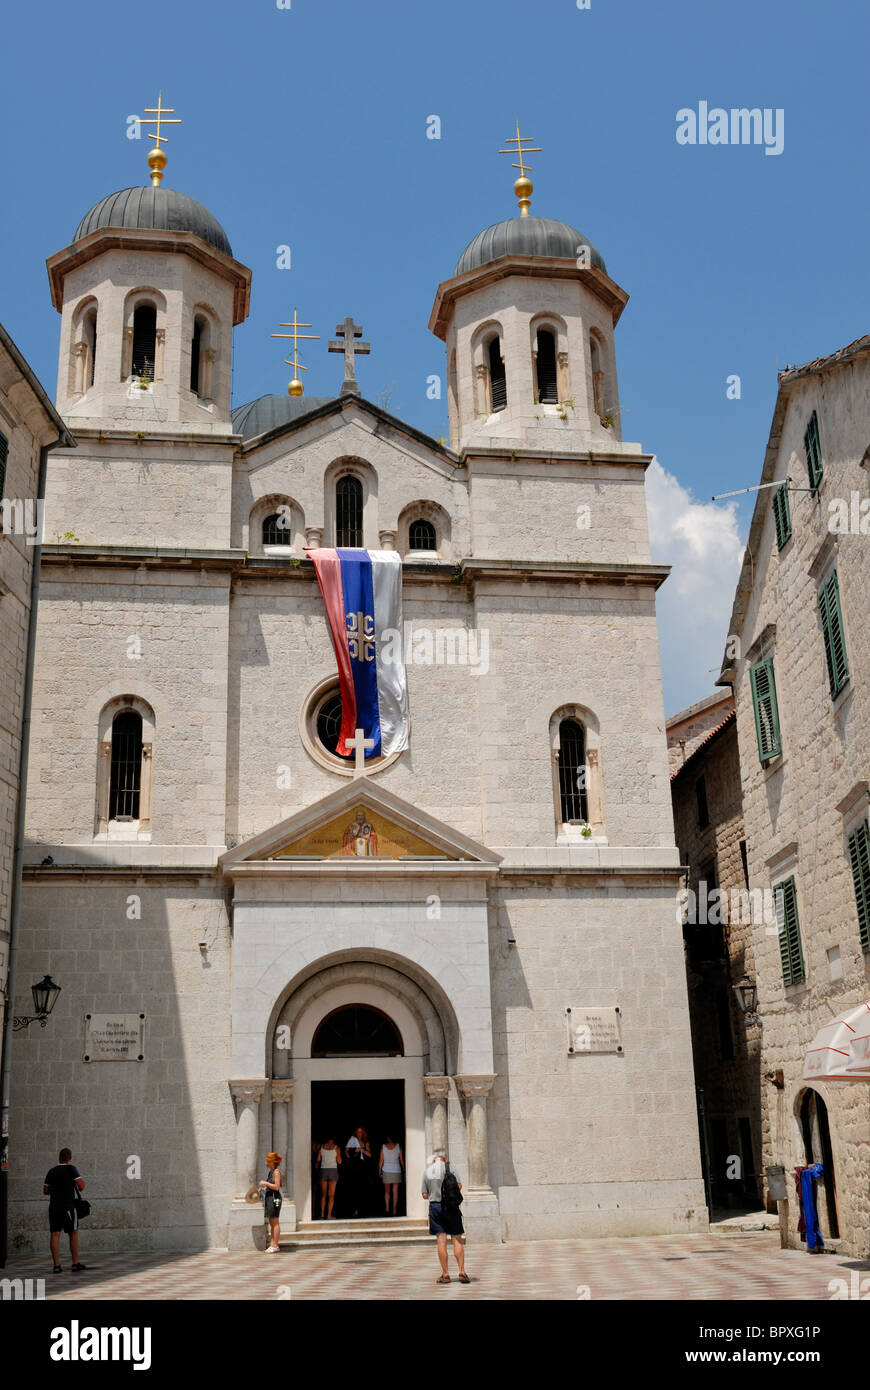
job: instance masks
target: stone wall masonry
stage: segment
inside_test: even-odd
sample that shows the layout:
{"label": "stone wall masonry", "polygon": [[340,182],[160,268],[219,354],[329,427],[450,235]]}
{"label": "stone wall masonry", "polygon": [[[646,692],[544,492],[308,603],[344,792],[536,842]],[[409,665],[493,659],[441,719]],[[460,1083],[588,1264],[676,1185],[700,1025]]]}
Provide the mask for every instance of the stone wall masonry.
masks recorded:
{"label": "stone wall masonry", "polygon": [[[828,530],[830,499],[867,495],[867,474],[861,463],[870,430],[870,375],[865,361],[804,379],[794,385],[783,425],[775,476],[807,486],[802,437],[812,410],[818,411],[825,474],[817,498],[805,492],[790,495],[793,536],[781,552],[776,548],[770,507],[756,558],[757,572],[741,635],[743,654],[768,626],[775,623],[774,659],[784,753],[765,768],[759,763],[746,658],[738,665],[735,688],[751,885],[770,887],[769,859],[796,843],[795,873],[806,975],[804,984],[783,986],[777,933],[755,932],[755,949],[764,1044],[763,1071],[768,1077],[782,1070],[784,1089],[767,1086],[764,1163],[784,1162],[788,1170],[804,1158],[797,1117],[805,1085],[801,1079],[805,1052],[821,1025],[870,997],[870,957],[860,949],[855,898],[846,846],[847,825],[837,806],[870,771],[870,638],[865,620],[869,538],[860,534],[832,535]],[[870,1097],[867,1086],[830,1083],[825,1090],[834,1147],[844,1251],[864,1257],[870,1244]],[[816,598],[817,584],[809,570],[829,545],[836,557],[851,679],[835,704],[831,702]],[[842,976],[835,979],[828,954],[839,951]],[[791,1242],[797,1244],[794,1201],[790,1203]]]}
{"label": "stone wall masonry", "polygon": [[[197,1248],[226,1244],[226,1224],[234,1176],[235,1120],[227,1081],[230,1063],[230,938],[224,894],[215,880],[169,882],[131,877],[108,882],[89,875],[76,882],[27,882],[25,892],[20,978],[23,985],[49,968],[63,988],[48,1026],[15,1037],[11,1121],[10,1218],[15,1252],[40,1252],[47,1248],[48,1231],[41,1179],[67,1144],[85,1180],[93,1209],[83,1238],[85,1251],[115,1250],[121,1241],[133,1248]],[[86,1012],[133,1013],[146,1012],[145,1062],[83,1062]],[[129,919],[131,894],[140,898],[141,919]],[[141,1178],[128,1177],[134,1155],[141,1159]],[[21,996],[15,1009],[30,1002]]]}
{"label": "stone wall masonry", "polygon": [[[52,570],[43,584],[38,633],[27,838],[46,843],[94,844],[95,828],[99,711],[117,695],[139,695],[154,708],[156,723],[153,756],[153,843],[184,845],[224,844],[225,834],[228,584],[226,576],[210,573],[137,571],[137,580],[105,569],[77,569],[71,576]],[[128,657],[130,639],[141,642],[141,658]]]}

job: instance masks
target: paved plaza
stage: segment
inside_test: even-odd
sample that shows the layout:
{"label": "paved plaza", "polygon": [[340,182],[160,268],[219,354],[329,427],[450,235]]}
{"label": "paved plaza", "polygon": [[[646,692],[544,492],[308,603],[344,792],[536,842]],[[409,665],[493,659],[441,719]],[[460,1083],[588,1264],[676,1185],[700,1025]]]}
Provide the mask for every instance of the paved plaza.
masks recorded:
{"label": "paved plaza", "polygon": [[451,1256],[452,1285],[436,1287],[438,1271],[435,1247],[368,1247],[313,1251],[287,1251],[274,1256],[213,1251],[199,1254],[139,1253],[88,1255],[86,1237],[82,1242],[82,1258],[90,1268],[78,1275],[70,1273],[68,1254],[63,1255],[64,1273],[53,1276],[48,1258],[12,1259],[4,1273],[8,1277],[45,1277],[47,1300],[261,1300],[287,1298],[306,1300],[589,1300],[831,1300],[830,1281],[843,1280],[842,1289],[870,1293],[870,1261],[780,1249],[777,1232],[754,1233],[715,1234],[609,1240],[572,1240],[468,1247],[469,1286],[458,1284]]}

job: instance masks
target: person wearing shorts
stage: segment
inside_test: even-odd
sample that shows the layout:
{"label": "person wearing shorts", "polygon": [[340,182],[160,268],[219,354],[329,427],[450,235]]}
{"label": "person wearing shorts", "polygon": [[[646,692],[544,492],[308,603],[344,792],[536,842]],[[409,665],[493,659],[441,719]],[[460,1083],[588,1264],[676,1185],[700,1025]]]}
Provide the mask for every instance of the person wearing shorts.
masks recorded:
{"label": "person wearing shorts", "polygon": [[460,1208],[445,1205],[441,1200],[443,1180],[447,1170],[446,1154],[442,1151],[431,1154],[422,1181],[422,1195],[429,1203],[429,1233],[437,1237],[437,1250],[442,1272],[437,1284],[449,1284],[451,1280],[448,1270],[447,1237],[451,1237],[454,1256],[459,1270],[459,1281],[464,1284],[470,1283],[464,1264],[464,1249],[461,1237],[464,1231]]}
{"label": "person wearing shorts", "polygon": [[401,1145],[388,1134],[382,1145],[379,1163],[379,1172],[384,1185],[386,1215],[397,1215],[397,1208],[400,1186],[404,1176],[404,1166]]}
{"label": "person wearing shorts", "polygon": [[342,1160],[341,1152],[334,1139],[330,1137],[320,1145],[317,1154],[320,1189],[320,1219],[334,1219],[333,1212],[340,1165]]}
{"label": "person wearing shorts", "polygon": [[269,1223],[270,1231],[270,1242],[265,1253],[279,1253],[280,1225],[280,1213],[282,1202],[280,1165],[283,1157],[273,1151],[266,1155],[267,1177],[257,1183],[260,1195],[264,1202],[264,1213]]}
{"label": "person wearing shorts", "polygon": [[72,1155],[69,1148],[64,1148],[60,1151],[58,1164],[49,1170],[44,1179],[43,1193],[49,1196],[49,1211],[50,1245],[54,1273],[62,1272],[59,1253],[60,1235],[65,1232],[69,1238],[72,1271],[78,1272],[87,1268],[78,1259],[78,1218],[76,1208],[76,1193],[85,1190],[85,1181],[71,1162]]}

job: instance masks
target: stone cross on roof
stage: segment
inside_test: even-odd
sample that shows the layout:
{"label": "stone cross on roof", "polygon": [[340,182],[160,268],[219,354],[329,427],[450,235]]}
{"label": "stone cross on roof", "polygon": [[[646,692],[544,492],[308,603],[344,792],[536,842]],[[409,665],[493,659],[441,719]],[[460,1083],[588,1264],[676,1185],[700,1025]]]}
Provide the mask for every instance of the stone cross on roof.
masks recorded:
{"label": "stone cross on roof", "polygon": [[355,378],[354,354],[369,354],[371,350],[369,342],[356,343],[354,339],[361,338],[363,329],[355,324],[352,317],[347,317],[342,324],[336,326],[336,340],[330,340],[328,347],[329,352],[343,352],[345,361],[345,374],[340,395],[350,394],[361,395],[359,385]]}

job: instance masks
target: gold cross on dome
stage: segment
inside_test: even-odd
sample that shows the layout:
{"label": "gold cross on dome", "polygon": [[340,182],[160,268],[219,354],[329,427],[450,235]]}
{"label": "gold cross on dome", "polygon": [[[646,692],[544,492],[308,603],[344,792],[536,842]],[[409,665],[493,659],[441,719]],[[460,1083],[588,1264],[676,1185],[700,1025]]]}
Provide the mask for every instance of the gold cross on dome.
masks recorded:
{"label": "gold cross on dome", "polygon": [[[148,161],[151,172],[151,182],[154,187],[158,187],[160,183],[166,163],[166,156],[161,147],[162,143],[167,143],[168,137],[161,134],[161,126],[169,124],[182,124],[181,118],[174,117],[174,108],[162,108],[162,93],[158,93],[158,106],[154,108],[144,108],[145,116],[140,120],[147,126],[156,126],[156,131],[153,135],[155,143],[154,148],[149,152]],[[153,122],[145,118],[152,115],[156,118]],[[147,131],[148,135],[152,135],[151,131]]]}
{"label": "gold cross on dome", "polygon": [[[290,333],[273,333],[269,336],[274,338],[293,339],[293,353],[291,359],[284,359],[286,365],[291,366],[295,372],[307,370],[298,360],[298,343],[299,339],[319,340],[320,335],[306,334],[299,329],[310,328],[312,324],[298,322],[298,311],[294,307],[294,317],[292,323],[282,322],[279,326],[291,329]],[[295,375],[293,379],[288,386],[288,393],[292,396],[301,396],[304,390],[302,381]]]}
{"label": "gold cross on dome", "polygon": [[507,146],[515,145],[516,149],[499,150],[499,154],[517,154],[520,162],[512,164],[514,168],[519,169],[520,175],[514,183],[514,191],[517,197],[522,217],[528,215],[533,185],[528,176],[528,170],[523,157],[531,153],[542,152],[541,147],[535,147],[530,143],[534,137],[521,137],[520,128],[517,121],[516,128],[516,137],[509,137],[504,141]]}

